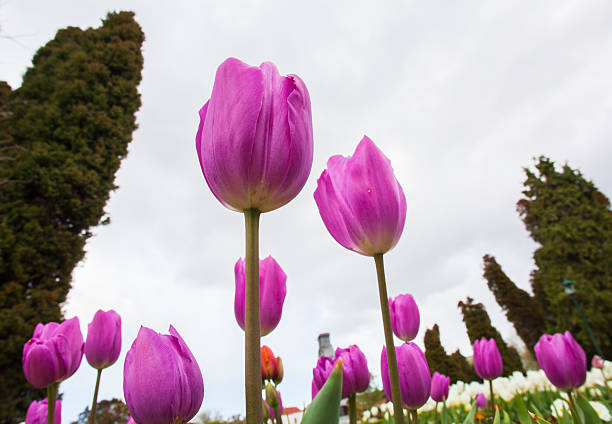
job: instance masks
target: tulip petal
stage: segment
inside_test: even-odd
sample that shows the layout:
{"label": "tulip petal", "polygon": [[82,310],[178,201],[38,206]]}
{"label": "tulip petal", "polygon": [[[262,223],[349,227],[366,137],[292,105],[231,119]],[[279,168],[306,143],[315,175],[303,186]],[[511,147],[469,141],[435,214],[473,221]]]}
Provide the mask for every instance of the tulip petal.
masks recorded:
{"label": "tulip petal", "polygon": [[259,269],[260,273],[260,328],[261,336],[265,336],[275,329],[280,321],[282,314],[282,309],[286,294],[286,285],[287,275],[272,257],[270,256],[261,261]]}

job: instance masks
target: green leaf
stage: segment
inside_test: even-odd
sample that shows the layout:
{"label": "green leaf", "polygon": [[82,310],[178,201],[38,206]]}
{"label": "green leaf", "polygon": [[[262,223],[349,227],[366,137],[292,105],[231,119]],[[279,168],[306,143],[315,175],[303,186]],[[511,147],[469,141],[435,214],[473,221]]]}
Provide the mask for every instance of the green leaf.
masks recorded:
{"label": "green leaf", "polygon": [[509,414],[505,411],[503,411],[503,424],[511,424],[511,422]]}
{"label": "green leaf", "polygon": [[493,424],[502,424],[500,423],[500,419],[499,408],[498,410],[496,407],[495,412],[496,410],[494,419]]}
{"label": "green leaf", "polygon": [[301,422],[303,424],[339,424],[339,419],[340,405],[342,386],[343,367],[342,360],[338,359],[335,366],[327,380],[306,411]]}
{"label": "green leaf", "polygon": [[580,393],[579,393],[577,397],[577,407],[584,416],[584,422],[591,424],[601,424],[602,422],[599,417],[596,411],[592,407],[587,399]]}
{"label": "green leaf", "polygon": [[476,404],[476,400],[474,400],[471,405],[471,408],[469,413],[465,420],[464,419],[463,424],[473,424],[474,422],[474,416],[476,412],[477,409]]}
{"label": "green leaf", "polygon": [[531,424],[532,422],[530,417],[526,406],[522,396],[516,396],[513,401],[515,405],[514,406],[519,420],[521,424]]}

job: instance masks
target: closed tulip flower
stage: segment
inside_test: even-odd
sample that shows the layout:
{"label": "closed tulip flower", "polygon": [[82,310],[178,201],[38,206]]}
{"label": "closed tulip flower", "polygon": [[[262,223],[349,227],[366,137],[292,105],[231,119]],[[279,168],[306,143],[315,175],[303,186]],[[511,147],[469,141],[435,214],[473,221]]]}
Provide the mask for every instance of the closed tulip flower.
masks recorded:
{"label": "closed tulip flower", "polygon": [[[283,305],[286,294],[286,283],[287,277],[285,273],[276,261],[270,255],[266,258],[259,261],[259,287],[260,333],[261,336],[265,336],[274,330],[280,321],[282,314]],[[235,298],[234,309],[236,321],[244,331],[245,325],[245,261],[241,258],[235,263]]]}
{"label": "closed tulip flower", "polygon": [[443,375],[436,371],[433,375],[431,381],[431,398],[437,402],[441,402],[448,398],[449,389],[450,383],[450,377]]}
{"label": "closed tulip flower", "polygon": [[334,367],[335,363],[334,359],[326,356],[322,356],[318,359],[316,367],[313,369],[312,394],[313,400],[317,394],[327,380],[332,371]]}
{"label": "closed tulip flower", "polygon": [[482,409],[486,408],[487,404],[487,399],[485,394],[481,392],[482,393],[478,393],[476,400],[476,405],[477,407]]}
{"label": "closed tulip flower", "polygon": [[489,340],[483,337],[479,340],[476,340],[473,347],[473,360],[475,371],[480,378],[487,380],[492,380],[502,375],[503,371],[503,363],[501,355],[493,338]]}
{"label": "closed tulip flower", "polygon": [[592,359],[592,366],[593,368],[602,369],[604,368],[604,360],[598,355],[594,355]]}
{"label": "closed tulip flower", "polygon": [[255,209],[266,212],[279,208],[294,198],[302,189],[310,173],[313,157],[313,139],[310,101],[308,92],[302,80],[296,75],[281,76],[273,63],[266,62],[257,67],[248,65],[234,58],[229,58],[220,65],[217,71],[211,97],[200,111],[200,122],[196,137],[196,147],[204,177],[215,197],[228,208],[241,212],[248,209]]}
{"label": "closed tulip flower", "polygon": [[22,360],[24,374],[27,380],[34,386],[38,388],[45,388],[62,381],[74,374],[80,365],[83,354],[83,339],[79,324],[78,318],[74,317],[60,324],[53,322],[46,324],[39,323],[35,328],[33,336],[24,346]]}
{"label": "closed tulip flower", "polygon": [[347,348],[337,348],[335,352],[335,361],[342,357],[343,367],[342,392],[342,398],[347,398],[356,393],[363,392],[369,387],[370,375],[367,365],[367,361],[363,352],[359,349],[357,345],[352,345]]}
{"label": "closed tulip flower", "polygon": [[414,339],[418,333],[420,321],[420,317],[419,310],[412,295],[408,294],[400,294],[394,299],[389,298],[389,306],[391,325],[394,333],[397,337],[406,342]]}
{"label": "closed tulip flower", "polygon": [[[401,394],[403,404],[409,409],[417,409],[426,403],[429,397],[431,388],[431,378],[428,364],[424,354],[417,345],[411,342],[407,342],[395,348],[396,352],[398,366]],[[381,358],[381,374],[384,391],[388,399],[392,400],[388,363],[386,347],[383,347]]]}
{"label": "closed tulip flower", "polygon": [[[46,398],[41,401],[33,401],[28,408],[26,413],[25,424],[47,424],[48,403],[48,399]],[[55,404],[53,423],[56,424],[61,424],[61,401],[56,399]]]}
{"label": "closed tulip flower", "polygon": [[88,326],[88,331],[84,349],[85,355],[88,362],[91,366],[97,369],[103,369],[115,363],[119,356],[121,348],[121,317],[113,310],[106,311],[98,310],[94,316],[93,320]]}
{"label": "closed tulip flower", "polygon": [[274,380],[279,378],[279,373],[278,358],[276,358],[273,352],[269,347],[264,345],[260,348],[261,358],[261,368],[262,380]]}
{"label": "closed tulip flower", "polygon": [[132,418],[138,423],[157,424],[174,424],[185,423],[195,416],[201,405],[205,393],[201,371],[193,355],[184,341],[174,327],[170,326],[169,335],[163,335],[145,327],[141,327],[138,335],[127,354],[125,359],[123,389],[126,402]]}
{"label": "closed tulip flower", "polygon": [[560,389],[565,391],[582,386],[586,379],[586,356],[584,351],[571,335],[568,330],[564,334],[542,335],[534,347],[535,354],[539,365],[544,371],[550,382]]}
{"label": "closed tulip flower", "polygon": [[395,177],[389,160],[368,137],[364,136],[358,145],[353,156],[347,158],[339,155],[333,156],[327,161],[327,168],[318,179],[314,197],[325,226],[336,241],[346,248],[367,256],[383,254],[392,249],[398,242],[404,227],[406,215],[406,200],[402,189]]}

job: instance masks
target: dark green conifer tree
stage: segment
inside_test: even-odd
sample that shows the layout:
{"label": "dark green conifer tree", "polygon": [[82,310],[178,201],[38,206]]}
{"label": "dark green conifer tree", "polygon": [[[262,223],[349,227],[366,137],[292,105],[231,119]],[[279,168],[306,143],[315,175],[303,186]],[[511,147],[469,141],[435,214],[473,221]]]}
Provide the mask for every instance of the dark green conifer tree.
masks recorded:
{"label": "dark green conifer tree", "polygon": [[450,377],[452,383],[459,381],[470,382],[478,379],[471,366],[463,355],[458,350],[449,356],[441,344],[438,324],[434,324],[433,328],[426,330],[424,338],[425,354],[430,370],[432,374],[436,371]]}
{"label": "dark green conifer tree", "polygon": [[468,297],[466,302],[461,301],[457,304],[461,311],[471,345],[478,339],[484,337],[488,339],[494,338],[503,360],[503,376],[509,375],[514,371],[519,371],[524,372],[519,355],[515,348],[508,346],[503,339],[498,331],[493,326],[487,312],[482,303],[474,303],[472,298]]}
{"label": "dark green conifer tree", "polygon": [[539,303],[525,291],[517,287],[504,272],[493,256],[486,255],[483,257],[484,267],[484,277],[497,302],[505,312],[507,318],[513,325],[518,334],[525,343],[529,350],[532,351],[534,346],[545,331],[545,326],[544,317],[540,309]]}
{"label": "dark green conifer tree", "polygon": [[609,200],[592,182],[585,179],[580,172],[564,165],[559,172],[552,161],[545,157],[540,157],[533,171],[525,169],[526,175],[524,197],[517,204],[518,211],[531,236],[540,246],[534,253],[536,268],[532,273],[531,285],[535,298],[543,312],[547,333],[570,331],[590,358],[596,353],[583,324],[568,295],[564,293],[561,283],[565,278],[571,280],[576,288],[576,296],[588,319],[597,340],[605,356],[612,357],[612,332],[609,327],[612,322],[612,213]]}
{"label": "dark green conifer tree", "polygon": [[5,84],[0,84],[0,150],[0,156],[9,154],[9,159],[0,161],[0,307],[0,423],[5,424],[22,422],[30,401],[44,397],[43,391],[36,390],[24,380],[21,365],[21,356],[24,343],[30,338],[37,323],[63,320],[61,307],[71,286],[71,272],[83,257],[85,242],[91,235],[91,228],[101,223],[110,191],[116,188],[114,179],[136,127],[135,113],[140,106],[139,85],[143,63],[141,47],[145,37],[132,12],[110,13],[100,28],[83,30],[73,27],[58,31],[56,37],[36,53],[32,65],[25,74],[20,88],[13,91]]}

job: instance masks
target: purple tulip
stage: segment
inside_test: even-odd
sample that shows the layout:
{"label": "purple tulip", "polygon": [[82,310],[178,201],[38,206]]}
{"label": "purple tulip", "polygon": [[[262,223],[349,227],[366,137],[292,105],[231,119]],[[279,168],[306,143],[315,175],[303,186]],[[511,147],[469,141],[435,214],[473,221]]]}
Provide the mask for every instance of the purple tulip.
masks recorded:
{"label": "purple tulip", "polygon": [[408,294],[400,294],[394,299],[389,298],[389,306],[391,325],[394,333],[397,337],[406,342],[414,339],[418,333],[420,321],[420,316],[418,307],[412,295]]}
{"label": "purple tulip", "polygon": [[436,371],[433,375],[431,381],[431,398],[437,402],[441,402],[448,397],[450,381],[450,377],[443,375]]}
{"label": "purple tulip", "polygon": [[163,335],[145,327],[141,327],[138,335],[127,354],[125,359],[123,388],[126,401],[131,416],[139,423],[156,424],[171,424],[187,422],[196,415],[201,405],[204,394],[204,389],[201,371],[193,355],[184,341],[173,326],[169,326],[170,335]]}
{"label": "purple tulip", "polygon": [[279,208],[294,198],[302,189],[310,173],[313,157],[313,139],[310,101],[308,92],[302,80],[296,75],[280,76],[274,64],[266,62],[257,67],[248,65],[234,58],[229,58],[222,63],[217,70],[211,97],[200,111],[200,122],[196,137],[196,148],[205,179],[216,198],[227,208],[241,212],[248,209],[255,209],[266,212]]}
{"label": "purple tulip", "polygon": [[492,380],[502,375],[503,371],[503,363],[501,355],[493,338],[489,340],[483,337],[479,340],[476,340],[473,347],[473,362],[476,373],[481,378],[487,380]]}
{"label": "purple tulip", "polygon": [[[417,345],[411,342],[407,342],[396,348],[401,395],[403,404],[409,409],[417,409],[426,403],[430,395],[431,383],[431,378],[428,364],[424,354]],[[381,374],[384,391],[388,399],[392,401],[391,387],[390,382],[386,347],[383,347],[381,355]]]}
{"label": "purple tulip", "polygon": [[38,388],[44,388],[68,378],[75,373],[81,362],[84,344],[78,318],[74,317],[60,324],[53,322],[45,324],[40,323],[36,326],[32,338],[24,344],[22,359],[23,370],[26,378],[32,385]]}
{"label": "purple tulip", "polygon": [[402,233],[406,215],[406,200],[400,184],[395,177],[389,160],[368,137],[364,136],[358,145],[353,156],[346,158],[340,155],[332,156],[327,163],[327,168],[318,179],[314,197],[325,226],[336,241],[346,248],[367,256],[382,254],[392,249],[397,243]]}
{"label": "purple tulip", "polygon": [[592,359],[592,366],[593,368],[602,369],[604,368],[604,360],[598,355],[594,355]]}
{"label": "purple tulip", "polygon": [[127,424],[137,424],[131,416],[126,423]]}
{"label": "purple tulip", "polygon": [[[48,404],[48,399],[46,398],[41,401],[33,401],[28,408],[26,413],[25,424],[47,424]],[[61,401],[56,399],[55,404],[53,424],[61,424]]]}
{"label": "purple tulip", "polygon": [[[286,294],[286,283],[287,277],[285,273],[276,261],[270,255],[259,262],[260,335],[265,336],[274,330],[280,321],[282,314],[283,305]],[[235,263],[235,299],[234,308],[236,320],[240,327],[244,330],[245,320],[245,261],[241,258]]]}
{"label": "purple tulip", "polygon": [[88,331],[84,349],[85,355],[88,362],[91,366],[97,369],[103,369],[115,363],[119,356],[121,348],[121,318],[113,309],[106,312],[99,310],[95,314],[93,320],[88,326]]}
{"label": "purple tulip", "polygon": [[337,348],[335,352],[335,358],[334,363],[340,358],[342,358],[343,366],[342,393],[342,398],[347,398],[356,393],[363,392],[369,387],[370,375],[367,365],[367,361],[363,352],[359,349],[357,345],[352,345],[347,348]]}
{"label": "purple tulip", "polygon": [[318,359],[316,367],[313,369],[312,394],[313,400],[317,394],[324,384],[331,373],[333,369],[335,364],[335,360],[326,356],[322,356]]}
{"label": "purple tulip", "polygon": [[484,393],[480,392],[482,393],[478,393],[476,400],[476,406],[481,409],[482,409],[486,408],[487,404],[487,399]]}
{"label": "purple tulip", "polygon": [[581,347],[574,339],[568,330],[564,334],[542,335],[534,347],[535,354],[539,365],[544,371],[548,379],[558,388],[566,391],[571,389],[580,387],[586,381],[586,356],[584,351]]}

